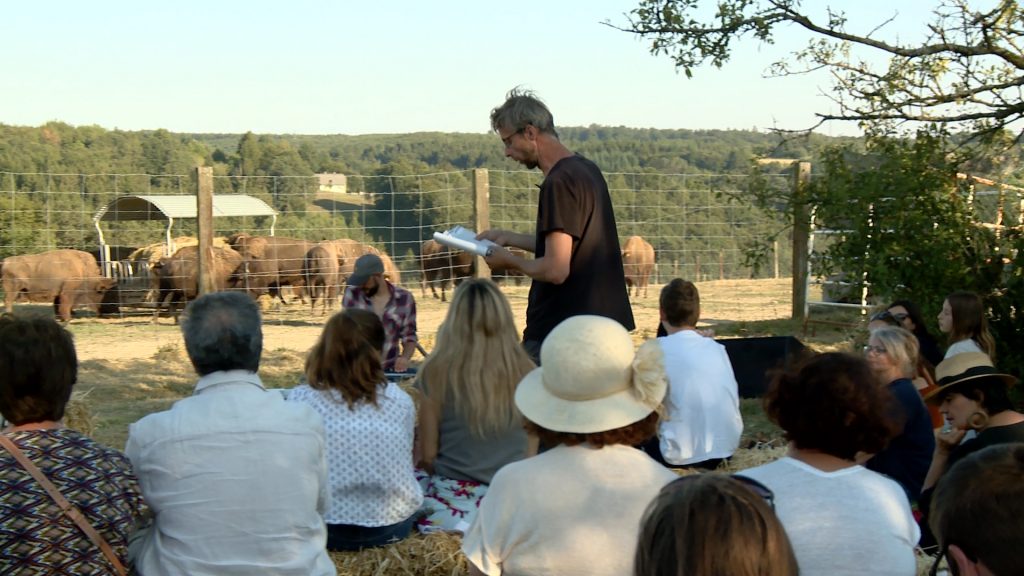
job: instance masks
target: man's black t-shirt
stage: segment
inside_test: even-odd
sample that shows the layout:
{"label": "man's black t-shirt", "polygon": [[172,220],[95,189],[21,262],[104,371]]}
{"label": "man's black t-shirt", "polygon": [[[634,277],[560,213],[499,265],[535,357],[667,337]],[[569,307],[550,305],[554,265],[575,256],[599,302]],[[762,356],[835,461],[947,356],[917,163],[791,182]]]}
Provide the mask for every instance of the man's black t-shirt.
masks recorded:
{"label": "man's black t-shirt", "polygon": [[530,291],[523,340],[542,341],[553,328],[568,317],[589,314],[604,316],[618,321],[628,330],[633,330],[635,326],[626,288],[620,247],[612,205],[607,184],[599,168],[592,162],[578,155],[561,159],[550,171],[541,185],[536,230],[536,258],[544,257],[546,236],[551,232],[560,231],[570,235],[573,241],[569,275],[561,285],[533,280]]}

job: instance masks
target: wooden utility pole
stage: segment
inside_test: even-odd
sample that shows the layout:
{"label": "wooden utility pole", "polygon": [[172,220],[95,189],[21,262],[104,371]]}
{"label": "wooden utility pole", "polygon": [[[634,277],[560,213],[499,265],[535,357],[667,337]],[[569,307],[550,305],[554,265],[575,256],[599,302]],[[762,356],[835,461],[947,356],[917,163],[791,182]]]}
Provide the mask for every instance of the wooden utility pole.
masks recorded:
{"label": "wooden utility pole", "polygon": [[214,265],[213,242],[213,167],[196,167],[196,177],[197,187],[196,194],[197,208],[198,262],[198,289],[200,295],[210,293],[216,290],[213,273]]}
{"label": "wooden utility pole", "polygon": [[810,183],[811,163],[794,159],[761,158],[757,160],[758,165],[777,164],[785,164],[793,168],[793,189],[791,199],[793,226],[792,257],[792,303],[791,316],[803,322],[806,318],[808,309],[807,300],[807,286],[809,267],[810,211],[806,197],[806,187]]}
{"label": "wooden utility pole", "polygon": [[[487,169],[473,169],[473,229],[477,232],[490,229],[489,212],[489,174]],[[482,256],[474,256],[475,264],[474,278],[490,278],[492,272]]]}

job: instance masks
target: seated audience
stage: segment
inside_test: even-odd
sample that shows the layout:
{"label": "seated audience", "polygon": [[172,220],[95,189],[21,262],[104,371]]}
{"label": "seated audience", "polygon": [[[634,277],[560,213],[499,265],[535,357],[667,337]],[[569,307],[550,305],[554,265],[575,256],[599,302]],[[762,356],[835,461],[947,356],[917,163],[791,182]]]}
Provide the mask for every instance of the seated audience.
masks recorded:
{"label": "seated audience", "polygon": [[308,406],[286,402],[278,392],[266,390],[257,373],[263,348],[260,312],[251,298],[235,291],[203,295],[188,305],[181,324],[186,350],[199,378],[192,396],[178,401],[169,410],[148,415],[130,426],[126,452],[136,470],[145,500],[156,515],[152,525],[131,540],[129,553],[138,572],[146,576],[172,575],[211,576],[266,574],[285,575],[332,575],[337,572],[325,549],[326,533],[323,516],[328,498],[324,457],[324,431],[320,416]]}
{"label": "seated audience", "polygon": [[810,359],[795,372],[782,374],[774,380],[765,398],[766,414],[784,430],[790,443],[788,455],[776,461],[744,471],[744,475],[764,483],[775,493],[776,514],[786,530],[803,576],[881,574],[914,576],[916,569],[914,548],[920,535],[903,488],[894,481],[857,464],[858,453],[879,453],[897,430],[890,417],[895,400],[886,389],[878,385],[865,360],[842,353],[826,353]]}
{"label": "seated audience", "polygon": [[797,562],[786,532],[773,511],[773,495],[768,488],[749,478],[708,473],[683,476],[666,485],[649,505],[642,519],[635,560],[634,576],[724,575],[735,576],[798,576]]}
{"label": "seated audience", "polygon": [[419,371],[417,386],[424,393],[425,401],[421,403],[419,428],[422,451],[421,467],[427,474],[423,478],[427,516],[417,523],[421,531],[444,530],[464,532],[472,522],[495,472],[504,465],[524,458],[537,450],[529,450],[527,435],[514,400],[515,389],[521,379],[535,366],[520,344],[511,308],[506,298],[491,280],[472,279],[463,282],[456,290],[444,321],[439,328],[434,349]]}
{"label": "seated audience", "polygon": [[935,444],[931,417],[912,381],[917,361],[918,347],[917,340],[912,333],[900,327],[884,327],[872,332],[864,353],[868,364],[878,380],[878,384],[886,387],[898,401],[892,419],[899,423],[899,431],[886,448],[871,457],[865,464],[867,468],[896,480],[903,488],[911,502],[916,501],[931,462]]}
{"label": "seated audience", "polygon": [[631,337],[619,322],[603,317],[586,315],[567,318],[548,335],[541,347],[541,366],[530,372],[516,388],[515,401],[530,430],[548,450],[536,456],[504,466],[495,475],[474,522],[464,536],[462,548],[470,563],[470,575],[514,574],[520,576],[563,574],[586,574],[590,576],[620,576],[631,572],[642,513],[661,488],[677,476],[634,447],[656,434],[658,412],[668,386],[657,342],[646,342],[635,354]]}
{"label": "seated audience", "polygon": [[[1016,383],[1016,377],[998,371],[985,353],[970,352],[956,355],[940,363],[936,370],[938,389],[925,399],[928,403],[938,404],[949,425],[941,430],[938,436],[932,462],[925,480],[920,500],[922,512],[928,511],[933,491],[947,470],[968,455],[989,446],[1015,442],[1024,442],[1024,415],[1013,409],[1013,403],[1008,394],[1008,387]],[[921,546],[929,548],[935,545],[933,537],[927,529],[928,521],[926,516],[921,522],[925,532]],[[968,430],[977,432],[976,437],[964,440]]]}
{"label": "seated audience", "polygon": [[382,367],[380,350],[385,337],[381,321],[372,311],[349,309],[334,315],[326,324],[320,338],[307,357],[305,378],[308,383],[294,387],[287,400],[310,405],[322,418],[326,434],[326,451],[330,504],[325,515],[328,533],[327,548],[333,550],[354,550],[383,545],[409,536],[413,523],[413,515],[422,503],[422,493],[414,474],[413,451],[415,408],[412,398],[396,384],[386,380]]}
{"label": "seated audience", "polygon": [[918,341],[919,347],[920,358],[927,363],[929,371],[933,373],[935,367],[943,358],[943,352],[930,332],[919,307],[913,301],[901,299],[892,302],[887,308],[888,312],[899,322],[901,326],[914,334]]}
{"label": "seated audience", "polygon": [[[146,512],[129,460],[120,452],[104,447],[78,432],[64,427],[62,421],[77,375],[77,358],[71,334],[51,319],[0,316],[0,413],[9,425],[1,431],[5,440],[0,446],[0,574],[46,574],[101,575],[126,573],[128,535],[135,521]],[[20,452],[71,503],[110,548],[110,557],[58,505],[46,490],[13,455]]]}
{"label": "seated audience", "polygon": [[1024,533],[1020,525],[1024,512],[1024,443],[1007,443],[989,447],[967,456],[949,470],[935,491],[931,509],[931,527],[955,574],[962,576],[1010,576],[1024,573],[1020,552],[1024,545]]}
{"label": "seated audience", "polygon": [[994,363],[995,359],[995,342],[988,329],[983,302],[980,296],[975,293],[967,291],[958,291],[950,294],[944,301],[938,319],[940,331],[948,335],[948,346],[944,359],[965,352],[984,352]]}
{"label": "seated audience", "polygon": [[739,408],[738,387],[725,347],[697,332],[696,327],[700,314],[699,291],[693,283],[677,278],[668,283],[661,291],[659,304],[661,321],[667,335],[656,340],[662,349],[669,386],[665,404],[665,415],[659,426],[657,437],[644,444],[643,449],[655,459],[669,466],[694,467],[713,469],[724,459],[730,457],[738,447],[743,426]]}

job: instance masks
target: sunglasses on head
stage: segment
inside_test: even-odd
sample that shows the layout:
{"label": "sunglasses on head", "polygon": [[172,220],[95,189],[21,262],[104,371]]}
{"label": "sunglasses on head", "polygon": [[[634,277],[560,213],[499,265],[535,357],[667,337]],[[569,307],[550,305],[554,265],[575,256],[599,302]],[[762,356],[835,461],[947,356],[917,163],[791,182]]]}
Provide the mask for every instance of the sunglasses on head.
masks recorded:
{"label": "sunglasses on head", "polygon": [[[764,484],[752,478],[738,474],[729,475],[729,477],[739,482],[757,495],[773,510],[775,509],[774,502],[774,493]],[[672,481],[669,485],[680,484],[692,479],[701,477],[701,474],[691,474],[686,476],[682,476]]]}

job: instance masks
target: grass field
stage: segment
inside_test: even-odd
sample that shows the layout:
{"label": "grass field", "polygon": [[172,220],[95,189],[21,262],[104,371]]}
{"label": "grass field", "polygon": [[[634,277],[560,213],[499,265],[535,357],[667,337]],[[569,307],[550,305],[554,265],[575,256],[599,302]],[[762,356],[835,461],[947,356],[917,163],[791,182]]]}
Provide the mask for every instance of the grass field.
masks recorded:
{"label": "grass field", "polygon": [[[115,319],[99,319],[85,314],[68,325],[74,335],[80,359],[80,372],[76,392],[91,418],[90,426],[95,439],[116,448],[124,448],[128,425],[146,414],[168,408],[174,401],[190,394],[196,378],[185,354],[179,329],[167,317],[154,324],[148,314]],[[703,324],[715,330],[717,337],[744,337],[792,334],[815,349],[842,348],[858,337],[856,329],[828,324],[816,325],[815,334],[804,334],[803,326],[790,320],[789,279],[774,280],[718,281],[698,284],[702,294]],[[296,385],[302,370],[305,354],[319,336],[325,317],[298,303],[264,312],[264,352],[260,373],[267,386],[286,388]],[[428,351],[433,347],[435,332],[447,309],[447,304],[428,296],[424,298],[416,288],[420,340]],[[634,334],[635,343],[654,337],[658,322],[657,301],[659,286],[652,286],[647,298],[634,298],[633,308],[638,328]],[[744,400],[743,408],[749,442],[763,441],[779,435],[770,424],[763,421],[758,400]],[[526,304],[527,287],[504,287],[521,327]],[[838,312],[814,316],[844,323],[859,321],[855,314]],[[18,306],[20,311],[50,315],[47,306]]]}

